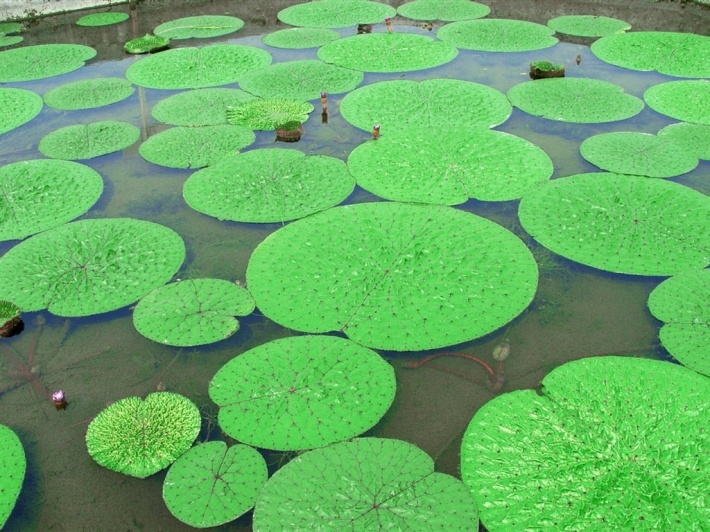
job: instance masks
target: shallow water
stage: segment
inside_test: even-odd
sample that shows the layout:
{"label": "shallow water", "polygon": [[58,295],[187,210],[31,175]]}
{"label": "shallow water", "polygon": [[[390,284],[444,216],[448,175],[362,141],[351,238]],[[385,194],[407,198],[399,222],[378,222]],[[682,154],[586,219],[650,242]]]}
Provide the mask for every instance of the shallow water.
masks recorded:
{"label": "shallow water", "polygon": [[[40,375],[31,382],[18,381],[15,360],[0,354],[0,422],[17,431],[28,456],[27,478],[6,530],[190,530],[170,515],[161,498],[164,471],[142,481],[100,468],[90,459],[83,441],[87,423],[107,404],[131,395],[144,396],[161,386],[192,398],[204,414],[200,440],[220,438],[215,422],[217,409],[206,394],[209,380],[224,363],[246,350],[292,333],[257,314],[241,319],[241,328],[233,337],[213,345],[191,348],[171,348],[149,341],[134,330],[129,308],[94,317],[68,320],[42,312],[25,314],[26,329],[21,336],[5,341]],[[582,357],[615,353],[633,356],[667,357],[657,344],[658,322],[649,315],[645,299],[661,279],[610,274],[572,263],[537,246],[517,224],[517,202],[488,203],[472,201],[457,207],[496,221],[525,239],[541,266],[538,294],[528,310],[513,322],[489,336],[444,350],[464,352],[490,361],[493,348],[506,337],[512,345],[504,391],[536,387],[552,368]],[[187,208],[182,198],[182,185],[193,171],[162,168],[140,158],[137,144],[123,151],[83,162],[104,176],[105,193],[87,217],[128,216],[157,222],[176,230],[187,243],[188,257],[177,278],[211,277],[243,281],[252,250],[281,224],[244,224],[219,221]],[[438,470],[458,476],[458,449],[462,434],[475,411],[494,396],[485,385],[482,369],[461,358],[440,358],[418,369],[406,369],[405,363],[424,354],[382,353],[396,368],[398,391],[393,407],[369,435],[404,439],[421,447],[435,459]],[[220,41],[268,48],[276,62],[316,57],[316,50],[292,51],[272,49],[261,44],[260,35],[273,27],[276,10],[296,2],[271,2],[272,11],[226,2],[195,3],[160,11],[151,1],[140,4],[130,23],[104,28],[78,28],[72,24],[83,12],[41,21],[27,31],[25,44],[71,41],[96,47],[98,58],[77,72],[33,82],[5,84],[44,93],[51,88],[78,79],[119,76],[137,59],[123,55],[122,43],[147,32],[161,22],[186,15],[229,12],[248,22],[239,33],[215,39],[183,41],[178,45],[198,45]],[[367,74],[365,84],[387,79],[459,78],[486,84],[503,92],[526,79],[529,61],[543,59],[566,64],[569,74],[612,81],[639,98],[650,85],[675,78],[620,69],[597,61],[585,44],[567,43],[539,52],[500,54],[462,51],[455,61],[434,69],[403,74]],[[35,148],[42,137],[61,126],[117,118],[141,127],[144,138],[165,128],[150,117],[152,105],[175,92],[141,89],[125,101],[96,110],[62,112],[47,108],[34,121],[0,137],[0,164],[41,157]],[[654,132],[673,121],[647,108],[631,120],[603,125],[568,125],[531,117],[517,110],[499,129],[525,138],[541,146],[554,161],[556,177],[596,170],[579,155],[579,142],[595,133],[624,130]],[[257,133],[257,142],[249,148],[295,147],[309,154],[324,154],[343,158],[369,135],[345,123],[337,110],[342,95],[329,96],[329,121],[323,125],[316,111],[305,125],[305,135],[297,145],[274,144],[273,133]],[[530,2],[538,7],[533,17],[521,12],[519,18],[541,22],[561,14],[587,14],[577,2]],[[660,29],[685,29],[692,23],[677,6],[633,3],[657,14]],[[702,162],[696,170],[673,180],[708,193],[709,162]],[[71,406],[65,411],[56,411],[43,392],[64,388]],[[520,2],[491,2],[494,16],[512,16]],[[595,13],[623,18],[622,8],[593,2]],[[346,203],[378,201],[373,195],[357,187]],[[241,530],[250,528],[248,515],[218,530]],[[398,31],[428,32],[402,20]],[[677,28],[668,27],[670,9],[678,11]],[[647,16],[637,29],[653,29],[653,16]],[[273,466],[289,457],[267,455]],[[1,254],[15,243],[0,243]]]}

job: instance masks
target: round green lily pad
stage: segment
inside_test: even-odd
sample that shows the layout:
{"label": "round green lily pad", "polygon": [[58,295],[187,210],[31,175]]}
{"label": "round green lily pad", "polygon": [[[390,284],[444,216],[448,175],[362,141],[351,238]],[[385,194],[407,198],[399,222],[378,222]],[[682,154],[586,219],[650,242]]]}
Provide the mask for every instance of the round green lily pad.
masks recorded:
{"label": "round green lily pad", "polygon": [[155,36],[147,33],[145,36],[136,38],[129,41],[124,45],[124,48],[127,53],[136,54],[143,54],[163,49],[168,47],[170,41],[168,38]]}
{"label": "round green lily pad", "polygon": [[244,90],[259,97],[274,99],[281,98],[305,101],[319,98],[321,92],[332,94],[347,92],[358,86],[363,80],[364,74],[358,71],[329,64],[316,60],[301,60],[275,64],[248,73],[240,81],[240,87]]}
{"label": "round green lily pad", "polygon": [[396,383],[393,367],[377,353],[345,339],[331,336],[296,336],[269,342],[241,354],[224,365],[215,375],[209,385],[209,396],[219,407],[219,424],[222,430],[239,441],[257,447],[276,450],[300,450],[316,448],[354,437],[370,429],[382,418],[394,400]]}
{"label": "round green lily pad", "polygon": [[397,11],[399,15],[410,19],[430,21],[436,20],[449,21],[456,21],[483,18],[490,13],[490,8],[486,5],[477,2],[465,0],[416,0],[405,3],[398,7]]}
{"label": "round green lily pad", "polygon": [[361,187],[381,197],[396,201],[457,205],[473,198],[485,201],[505,201],[520,198],[524,193],[549,179],[553,172],[552,161],[543,150],[526,140],[503,132],[471,127],[452,129],[413,128],[383,136],[377,140],[370,140],[355,148],[349,155],[348,167]]}
{"label": "round green lily pad", "polygon": [[14,22],[0,22],[0,33],[7,34],[17,33],[22,31],[23,27],[22,23]]}
{"label": "round green lily pad", "polygon": [[96,78],[71,82],[52,89],[44,94],[44,103],[49,107],[60,110],[76,110],[96,108],[112,104],[123,100],[129,97],[134,93],[135,89],[130,82],[123,78]]}
{"label": "round green lily pad", "polygon": [[710,454],[710,441],[706,436],[710,415],[707,398],[710,394],[710,379],[677,365],[654,360],[626,357],[594,357],[568,363],[555,369],[544,378],[541,393],[535,390],[521,390],[497,396],[479,409],[464,434],[461,451],[461,476],[477,503],[482,521],[488,530],[701,530],[710,520],[710,509],[705,503],[710,469],[702,457]]}
{"label": "round green lily pad", "polygon": [[253,252],[247,268],[248,285],[261,312],[278,323],[296,330],[313,333],[340,331],[360,344],[375,348],[399,351],[415,351],[449,346],[483,336],[503,326],[522,312],[531,301],[537,286],[537,266],[530,252],[520,239],[504,228],[488,220],[450,207],[393,203],[366,203],[333,208],[292,223],[271,234]]}
{"label": "round green lily pad", "polygon": [[684,146],[699,159],[710,160],[710,125],[693,124],[684,122],[672,124],[659,130],[657,135],[662,138],[672,140]]}
{"label": "round green lily pad", "polygon": [[548,78],[533,81],[523,82],[513,86],[507,93],[508,98],[512,104],[527,113],[552,120],[576,123],[602,123],[627,119],[639,113],[644,107],[643,100],[625,93],[621,87],[607,81],[585,78]]}
{"label": "round green lily pad", "polygon": [[649,310],[656,318],[664,322],[659,334],[661,342],[671,355],[687,367],[699,373],[710,376],[710,269],[683,272],[660,283],[651,293],[648,300]]}
{"label": "round green lily pad", "polygon": [[42,109],[43,105],[43,100],[39,95],[29,90],[13,88],[0,88],[0,134],[5,133],[22,125],[28,122],[38,115]]}
{"label": "round green lily pad", "polygon": [[84,66],[85,62],[94,57],[97,52],[91,47],[73,44],[47,44],[43,45],[26,46],[0,52],[0,83],[38,80],[74,71]]}
{"label": "round green lily pad", "polygon": [[130,123],[117,121],[101,121],[90,123],[63,127],[48,134],[40,140],[38,148],[41,153],[48,157],[67,160],[90,159],[125,149],[139,140],[140,136],[140,129]]}
{"label": "round green lily pad", "polygon": [[117,12],[107,12],[103,13],[100,13],[85,15],[79,18],[75,23],[80,26],[93,27],[107,26],[119,23],[129,19],[129,14]]}
{"label": "round green lily pad", "polygon": [[227,121],[231,124],[245,126],[255,130],[274,130],[279,125],[294,121],[303,123],[308,120],[308,114],[314,110],[313,105],[307,102],[299,101],[291,99],[279,98],[280,99],[252,100],[236,106],[227,108],[226,114]]}
{"label": "round green lily pad", "polygon": [[20,43],[25,39],[21,36],[8,36],[0,33],[0,47],[5,47],[14,45]]}
{"label": "round green lily pad", "polygon": [[145,478],[167,467],[188,450],[199,434],[201,417],[198,409],[192,401],[181,395],[169,392],[156,392],[148,395],[143,401],[140,397],[130,397],[119,400],[103,410],[92,420],[87,429],[86,442],[89,454],[98,464],[113,471],[139,478]]}
{"label": "round green lily pad", "polygon": [[480,126],[490,128],[505,122],[512,112],[512,106],[506,97],[501,92],[481,84],[456,79],[432,79],[419,82],[407,80],[384,81],[363,86],[347,94],[341,102],[340,110],[344,119],[356,127],[370,132],[374,124],[380,124],[383,139],[390,130],[406,130],[412,127],[431,127],[433,132],[449,128],[454,131],[460,127]]}
{"label": "round green lily pad", "polygon": [[601,37],[613,34],[621,33],[631,28],[630,24],[622,20],[603,16],[591,15],[566,15],[550,19],[546,25],[558,33],[569,35],[584,37]]}
{"label": "round green lily pad", "polygon": [[150,222],[125,218],[121,219],[88,219],[59,226],[34,236],[18,244],[0,257],[0,299],[12,300],[26,312],[44,309],[61,316],[84,316],[108,312],[132,304],[152,290],[168,282],[181,266],[185,256],[185,246],[180,236],[169,228]]}
{"label": "round green lily pad", "polygon": [[706,267],[710,262],[710,198],[692,189],[672,182],[636,176],[598,173],[590,173],[556,179],[526,194],[520,202],[519,217],[523,228],[542,245],[554,252],[567,258],[599,269],[625,274],[660,276],[672,275],[690,269]]}
{"label": "round green lily pad", "polygon": [[298,150],[288,149],[258,149],[234,156],[226,157],[217,164],[195,173],[185,182],[183,192],[186,203],[195,210],[222,220],[265,223],[287,221],[303,217],[337,205],[350,195],[355,185],[355,180],[342,160],[327,156],[307,156]]}
{"label": "round green lily pad", "polygon": [[276,31],[262,36],[262,41],[267,45],[275,48],[292,49],[306,49],[319,47],[342,37],[337,31],[325,28],[291,28]]}
{"label": "round green lily pad", "polygon": [[177,346],[192,346],[210,344],[227,338],[239,330],[239,323],[235,316],[246,316],[255,309],[254,300],[246,289],[226,280],[214,279],[196,279],[177,282],[157,288],[141,299],[134,309],[133,322],[138,332],[149,339],[163,344]]}
{"label": "round green lily pad", "polygon": [[250,145],[255,141],[255,136],[252,130],[244,126],[224,125],[197,127],[176,127],[168,129],[148,138],[139,148],[139,152],[142,157],[152,163],[173,168],[199,168],[212,165],[228,155],[238,153],[240,149]]}
{"label": "round green lily pad", "polygon": [[198,88],[224,85],[236,82],[246,73],[251,70],[271,64],[272,56],[266,51],[255,47],[232,44],[216,44],[199,48],[189,47],[173,49],[157,54],[144,57],[132,64],[126,71],[126,78],[140,86],[158,89],[177,89]]}
{"label": "round green lily pad", "polygon": [[280,532],[284,530],[354,530],[361,531],[392,530],[470,532],[478,529],[478,510],[464,484],[454,477],[435,471],[434,462],[426,453],[409,443],[394,439],[359,438],[302,454],[277,471],[265,485],[256,503],[254,514],[254,529],[266,532]]}
{"label": "round green lily pad", "polygon": [[255,99],[256,97],[241,90],[225,88],[208,88],[181,92],[159,101],[153,108],[151,114],[157,120],[166,124],[178,126],[209,126],[227,124],[226,113],[227,108],[239,105]]}
{"label": "round green lily pad", "polygon": [[244,21],[236,17],[220,15],[201,15],[181,18],[166,22],[156,27],[153,32],[156,36],[171,39],[208,38],[220,36],[236,32],[244,26]]}
{"label": "round green lily pad", "polygon": [[601,60],[608,63],[632,70],[650,71],[655,70],[663,74],[680,77],[693,77],[697,78],[710,77],[710,37],[689,33],[641,31],[608,35],[594,42],[590,51]]}
{"label": "round green lily pad", "polygon": [[23,239],[31,235],[66,223],[88,211],[101,196],[103,189],[103,179],[93,168],[74,162],[42,159],[19,162],[0,167],[0,189],[3,193],[0,197],[0,241]]}
{"label": "round green lily pad", "polygon": [[3,528],[12,511],[19,496],[25,476],[26,466],[26,459],[23,447],[21,442],[15,433],[8,426],[0,425],[0,469],[2,473],[0,476],[0,528]]}
{"label": "round green lily pad", "polygon": [[265,460],[257,450],[246,445],[237,444],[229,447],[223,441],[210,441],[193,447],[174,462],[168,471],[163,484],[163,498],[169,510],[177,519],[195,528],[204,528],[216,526],[232,521],[253,507],[260,492],[267,479],[267,466]]}
{"label": "round green lily pad", "polygon": [[652,86],[644,94],[644,99],[649,107],[662,114],[686,122],[704,125],[710,125],[710,80],[684,80],[667,82]]}
{"label": "round green lily pad", "polygon": [[320,48],[317,53],[320,60],[346,68],[367,72],[405,72],[432,68],[449,62],[456,58],[458,51],[455,46],[424,35],[405,33],[391,33],[374,33],[357,35],[336,40]]}
{"label": "round green lily pad", "polygon": [[471,50],[493,52],[518,52],[538,50],[554,46],[559,41],[553,36],[554,30],[543,25],[527,21],[503,19],[480,19],[476,20],[465,20],[446,24],[437,31],[437,38],[458,48]]}
{"label": "round green lily pad", "polygon": [[658,178],[674,177],[692,171],[698,164],[698,158],[684,146],[674,141],[655,135],[637,132],[612,132],[595,135],[584,140],[580,146],[580,153],[586,160],[604,170],[621,174],[630,174]]}
{"label": "round green lily pad", "polygon": [[397,14],[395,8],[382,3],[363,0],[349,0],[345,2],[338,0],[318,0],[299,4],[288,7],[278,12],[277,17],[281,22],[294,26],[300,26],[314,28],[343,28],[360,24],[370,24],[382,22],[389,17],[393,17]]}

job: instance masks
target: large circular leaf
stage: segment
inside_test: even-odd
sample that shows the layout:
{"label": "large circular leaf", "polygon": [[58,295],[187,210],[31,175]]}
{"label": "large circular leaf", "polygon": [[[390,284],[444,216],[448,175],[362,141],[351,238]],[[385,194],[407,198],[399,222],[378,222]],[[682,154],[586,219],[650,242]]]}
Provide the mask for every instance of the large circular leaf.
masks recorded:
{"label": "large circular leaf", "polygon": [[135,90],[131,83],[123,78],[97,78],[77,81],[65,84],[50,90],[44,94],[44,103],[51,108],[62,110],[75,110],[95,108],[104,106],[121,101],[131,96]]}
{"label": "large circular leaf", "polygon": [[237,106],[256,99],[256,97],[238,89],[220,88],[205,88],[181,92],[172,96],[159,101],[153,108],[151,114],[157,120],[164,123],[177,126],[207,126],[227,124],[226,112],[228,107]]}
{"label": "large circular leaf", "polygon": [[537,285],[537,267],[531,253],[517,237],[497,224],[465,212],[441,206],[426,206],[391,203],[366,203],[330,209],[288,225],[271,234],[252,254],[247,271],[248,284],[259,308],[266,316],[287,327],[311,333],[341,331],[357,342],[370,347],[401,351],[423,350],[452,345],[483,336],[504,325],[523,311],[531,301]]}
{"label": "large circular leaf", "polygon": [[684,146],[699,159],[710,160],[710,125],[693,124],[684,122],[680,122],[665,127],[658,131],[658,136],[664,138],[672,140]]}
{"label": "large circular leaf", "polygon": [[250,350],[231,360],[220,369],[209,384],[210,398],[220,406],[219,424],[223,431],[239,441],[258,447],[277,450],[299,450],[316,448],[354,437],[372,428],[388,410],[394,398],[396,385],[393,368],[375,352],[342,338],[330,336],[297,336],[273,341]]}
{"label": "large circular leaf", "polygon": [[396,13],[395,8],[382,3],[363,0],[349,0],[345,3],[340,0],[319,0],[315,1],[297,4],[281,10],[277,15],[278,19],[284,23],[294,26],[302,26],[312,28],[343,28],[360,24],[369,24],[381,22],[388,17],[394,17]]}
{"label": "large circular leaf", "polygon": [[207,38],[215,37],[232,33],[237,31],[244,26],[244,21],[236,17],[220,15],[203,15],[180,18],[163,23],[155,28],[153,33],[157,36],[172,39]]}
{"label": "large circular leaf", "polygon": [[106,12],[104,13],[96,13],[83,16],[76,21],[76,24],[80,26],[93,27],[97,27],[117,24],[129,19],[129,13],[113,12]]}
{"label": "large circular leaf", "polygon": [[85,62],[95,56],[97,52],[92,48],[87,46],[74,44],[46,44],[44,45],[27,46],[0,52],[0,83],[37,80],[71,72],[84,66]]}
{"label": "large circular leaf", "polygon": [[576,36],[587,37],[601,37],[608,35],[624,32],[632,27],[631,25],[622,20],[596,15],[566,15],[553,18],[548,21],[547,25],[558,33]]}
{"label": "large circular leaf", "polygon": [[319,47],[342,37],[337,31],[325,28],[289,28],[270,33],[263,36],[262,40],[266,45],[277,48],[292,49],[303,49]]}
{"label": "large circular leaf", "polygon": [[252,100],[236,106],[227,108],[226,115],[227,121],[231,124],[245,126],[255,130],[263,130],[267,131],[276,129],[276,127],[293,121],[302,123],[308,120],[308,114],[314,110],[313,104],[306,102],[289,99],[277,98],[279,99]]}
{"label": "large circular leaf", "polygon": [[644,98],[649,107],[660,113],[682,121],[704,125],[710,125],[710,80],[686,80],[662,83],[651,87],[644,92]]}
{"label": "large circular leaf", "polygon": [[495,52],[517,52],[539,50],[554,46],[558,41],[553,35],[555,31],[545,26],[527,21],[503,19],[480,19],[476,20],[466,20],[450,23],[440,28],[437,32],[437,38],[458,48],[480,51]]}
{"label": "large circular leaf", "polygon": [[3,471],[0,475],[0,528],[3,528],[13,509],[21,491],[26,469],[26,460],[24,450],[21,442],[15,433],[8,427],[0,424],[0,471]]}
{"label": "large circular leaf", "polygon": [[41,153],[48,157],[59,159],[70,160],[90,159],[125,149],[139,140],[140,136],[140,129],[130,123],[118,121],[101,121],[91,123],[68,126],[58,129],[48,134],[40,140],[38,148]]}
{"label": "large circular leaf", "polygon": [[490,9],[487,5],[467,0],[416,0],[402,4],[397,10],[399,15],[410,19],[430,21],[434,20],[455,21],[481,18],[486,16],[490,13]]}
{"label": "large circular leaf", "polygon": [[38,115],[42,109],[43,105],[42,98],[37,94],[29,90],[13,88],[0,88],[0,134],[5,133],[22,125],[28,122]]}

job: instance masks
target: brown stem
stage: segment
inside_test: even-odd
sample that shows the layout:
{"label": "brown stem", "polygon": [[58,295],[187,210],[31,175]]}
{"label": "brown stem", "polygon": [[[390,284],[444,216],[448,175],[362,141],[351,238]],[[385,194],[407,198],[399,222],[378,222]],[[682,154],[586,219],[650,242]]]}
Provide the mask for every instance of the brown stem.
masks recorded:
{"label": "brown stem", "polygon": [[464,358],[474,361],[484,367],[489,374],[490,378],[495,378],[495,373],[492,367],[480,359],[474,356],[463,353],[459,353],[455,352],[451,353],[440,353],[432,355],[418,361],[413,361],[406,364],[406,367],[414,369],[414,368],[418,368],[432,360],[441,357],[450,356]]}

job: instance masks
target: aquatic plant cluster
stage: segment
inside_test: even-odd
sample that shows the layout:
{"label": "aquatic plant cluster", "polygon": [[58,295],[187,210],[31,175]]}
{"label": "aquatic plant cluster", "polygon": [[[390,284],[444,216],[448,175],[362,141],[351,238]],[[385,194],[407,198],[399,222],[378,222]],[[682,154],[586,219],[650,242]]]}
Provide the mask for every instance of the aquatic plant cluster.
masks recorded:
{"label": "aquatic plant cluster", "polygon": [[[0,304],[7,322],[34,311],[79,319],[131,307],[134,330],[157,344],[182,348],[210,345],[233,336],[253,311],[294,333],[241,352],[213,375],[206,392],[217,406],[221,440],[197,442],[203,420],[193,399],[163,388],[144,397],[125,397],[95,412],[84,437],[89,456],[108,470],[142,479],[166,469],[162,496],[172,516],[191,527],[204,528],[226,524],[253,510],[253,530],[476,530],[480,521],[491,532],[525,530],[701,530],[709,520],[710,468],[697,458],[710,452],[710,335],[710,197],[674,179],[710,161],[710,37],[670,32],[633,32],[625,21],[587,15],[558,17],[545,26],[525,21],[488,18],[487,5],[465,0],[414,0],[396,8],[370,0],[317,0],[287,7],[277,17],[291,27],[262,36],[263,47],[227,42],[191,46],[189,40],[229,36],[245,26],[234,16],[193,16],[167,22],[125,44],[127,53],[140,54],[121,76],[73,81],[39,94],[23,87],[0,87],[0,136],[18,130],[49,108],[60,113],[101,108],[153,91],[179,91],[152,106],[152,118],[167,127],[156,133],[119,119],[56,128],[36,144],[43,157],[0,166],[0,241],[18,241],[0,257]],[[433,459],[408,441],[368,436],[398,399],[393,353],[413,354],[456,346],[498,334],[526,312],[538,291],[539,267],[528,245],[511,230],[459,207],[469,202],[516,202],[520,227],[539,245],[568,260],[613,274],[667,278],[652,291],[647,308],[661,321],[660,342],[679,363],[618,356],[585,358],[556,368],[542,380],[542,393],[524,389],[497,395],[472,416],[460,448],[460,478],[435,471]],[[176,277],[191,253],[179,231],[153,221],[103,217],[95,208],[110,180],[86,162],[133,148],[140,139],[139,155],[154,166],[192,171],[181,189],[185,206],[224,223],[281,224],[250,253],[244,284],[233,279]],[[559,176],[547,151],[527,139],[497,129],[515,110],[557,125],[622,123],[647,109],[678,121],[651,133],[618,130],[590,135],[580,143],[579,156],[602,171]],[[93,47],[50,43],[0,51],[0,83],[20,84],[75,72],[97,56]],[[592,39],[591,57],[626,70],[655,71],[663,78],[637,97],[618,85],[544,59],[563,34]],[[515,84],[505,93],[445,68],[462,53],[541,53],[530,65],[532,80]],[[20,492],[27,464],[20,439],[9,427],[0,427],[0,497],[0,527],[8,520]],[[296,149],[320,104],[322,127],[356,130],[361,142],[344,157]],[[503,337],[490,364],[465,352],[426,353],[411,370],[443,356],[467,359],[484,368],[491,393],[505,391],[505,362],[516,349]],[[49,394],[10,347],[22,376],[63,411],[72,408],[63,389]],[[126,23],[127,13],[104,13],[81,17],[76,24],[89,27]],[[272,49],[317,49],[315,58],[273,63]],[[264,458],[271,452],[296,452],[296,457],[273,472]],[[15,46],[19,27],[0,24],[0,47]],[[290,147],[262,147],[264,132],[273,132]],[[378,201],[348,203],[357,186]],[[368,76],[413,73],[414,79],[378,78],[363,85]],[[422,28],[398,21],[426,21]]]}

